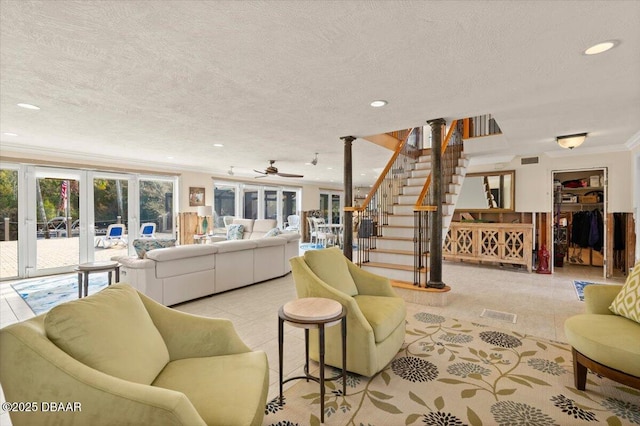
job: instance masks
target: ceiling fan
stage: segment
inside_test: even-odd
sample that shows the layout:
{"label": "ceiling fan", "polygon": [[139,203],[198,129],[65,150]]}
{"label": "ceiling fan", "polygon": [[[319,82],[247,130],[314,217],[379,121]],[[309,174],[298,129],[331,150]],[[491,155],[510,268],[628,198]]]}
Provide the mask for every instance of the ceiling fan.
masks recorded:
{"label": "ceiling fan", "polygon": [[276,175],[281,177],[296,178],[303,178],[304,176],[303,175],[284,173],[279,172],[277,168],[272,164],[274,164],[276,160],[269,160],[270,165],[266,168],[264,172],[263,171],[253,170],[257,173],[259,173],[264,176],[256,176],[256,178],[259,178],[266,177],[269,175]]}

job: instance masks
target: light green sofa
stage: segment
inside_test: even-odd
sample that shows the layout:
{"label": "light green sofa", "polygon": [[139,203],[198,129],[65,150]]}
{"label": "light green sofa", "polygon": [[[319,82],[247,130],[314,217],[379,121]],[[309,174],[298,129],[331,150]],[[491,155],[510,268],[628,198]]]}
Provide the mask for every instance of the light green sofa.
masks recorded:
{"label": "light green sofa", "polygon": [[640,389],[640,324],[624,317],[612,313],[609,307],[623,287],[619,285],[610,285],[592,284],[584,288],[586,313],[570,317],[565,322],[564,327],[568,342],[572,346],[574,370],[575,387],[580,390],[585,390],[587,369],[624,384]]}
{"label": "light green sofa", "polygon": [[[92,296],[59,305],[47,313],[0,330],[0,381],[7,401],[33,402],[37,412],[10,412],[13,425],[249,425],[261,425],[267,396],[269,371],[265,352],[251,350],[241,341],[229,320],[198,317],[167,308],[142,295],[126,284],[115,284]],[[71,411],[47,411],[51,402],[71,404]]]}
{"label": "light green sofa", "polygon": [[[321,297],[336,300],[347,308],[347,370],[365,376],[371,376],[380,371],[393,359],[404,342],[406,321],[406,307],[403,299],[396,295],[388,278],[373,274],[360,268],[348,260],[338,248],[306,251],[304,256],[290,259],[298,298]],[[342,367],[341,327],[330,327],[325,330],[325,364],[340,368]],[[317,330],[310,330],[310,357],[315,360],[319,360]]]}

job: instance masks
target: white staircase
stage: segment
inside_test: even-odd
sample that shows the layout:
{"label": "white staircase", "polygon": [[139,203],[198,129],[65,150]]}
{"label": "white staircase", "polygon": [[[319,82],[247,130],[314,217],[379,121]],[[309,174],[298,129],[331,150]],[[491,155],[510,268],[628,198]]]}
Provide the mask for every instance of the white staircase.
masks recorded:
{"label": "white staircase", "polygon": [[[397,281],[414,282],[414,206],[427,178],[431,171],[431,162],[430,155],[425,155],[420,157],[403,185],[397,200],[394,200],[393,213],[388,216],[388,225],[381,225],[380,231],[382,236],[376,239],[376,248],[370,250],[369,257],[370,261],[361,265],[364,269]],[[443,242],[451,222],[468,163],[468,159],[461,157],[458,161],[458,165],[452,178],[453,182],[448,185],[443,206]],[[426,274],[420,273],[423,285]]]}

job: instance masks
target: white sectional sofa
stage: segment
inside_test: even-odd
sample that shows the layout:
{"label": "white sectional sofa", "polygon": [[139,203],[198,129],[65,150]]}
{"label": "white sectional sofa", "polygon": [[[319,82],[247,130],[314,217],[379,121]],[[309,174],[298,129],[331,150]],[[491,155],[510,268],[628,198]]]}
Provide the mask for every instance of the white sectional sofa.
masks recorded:
{"label": "white sectional sofa", "polygon": [[241,287],[285,275],[290,271],[289,259],[298,255],[298,250],[300,235],[292,231],[271,237],[257,237],[240,240],[222,241],[201,245],[188,245],[157,249],[147,252],[144,260],[137,257],[121,257],[113,258],[121,263],[121,282],[128,283],[146,295],[167,306]]}

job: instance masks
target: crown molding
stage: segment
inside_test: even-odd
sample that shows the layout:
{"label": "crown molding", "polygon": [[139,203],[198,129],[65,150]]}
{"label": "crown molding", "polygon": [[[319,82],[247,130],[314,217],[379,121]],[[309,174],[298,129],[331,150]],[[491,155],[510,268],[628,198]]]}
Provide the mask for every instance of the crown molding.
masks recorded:
{"label": "crown molding", "polygon": [[639,131],[633,135],[625,144],[629,150],[631,150],[640,145],[640,131]]}

